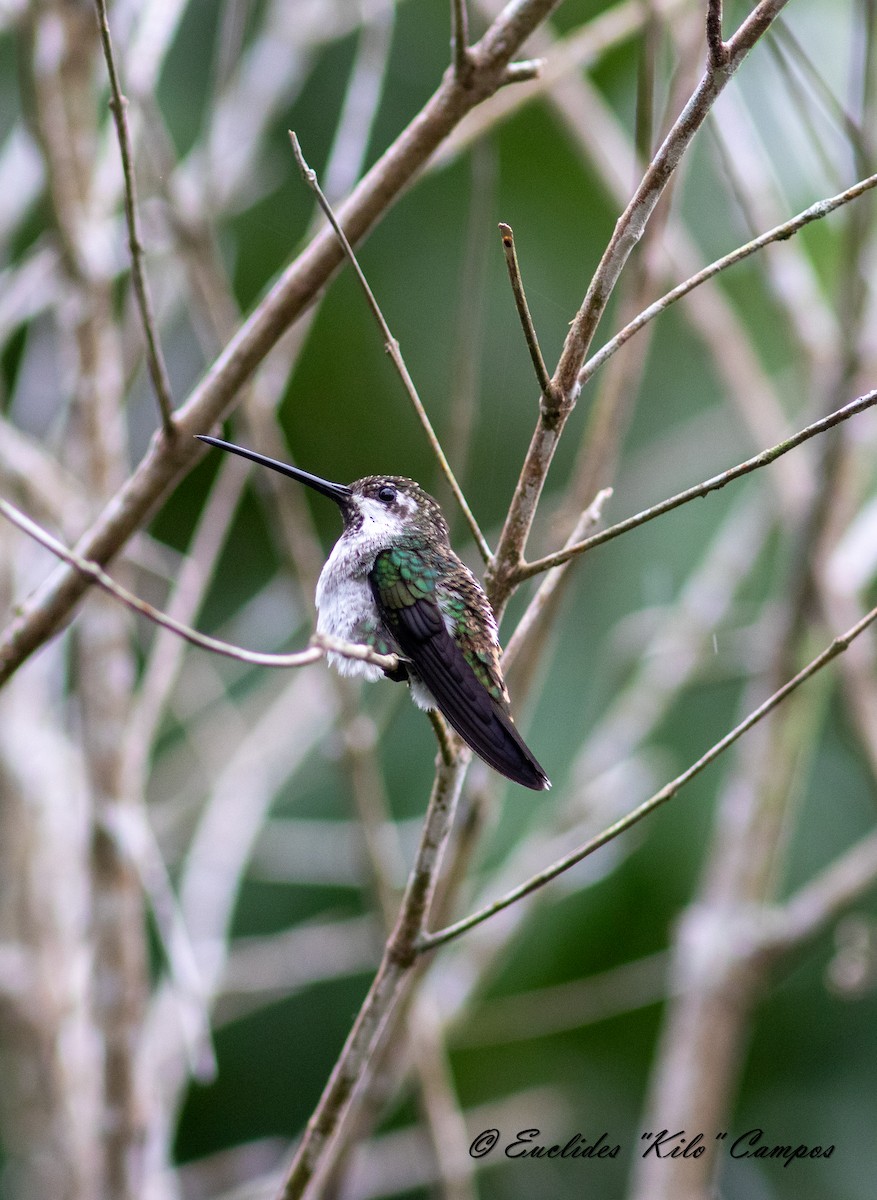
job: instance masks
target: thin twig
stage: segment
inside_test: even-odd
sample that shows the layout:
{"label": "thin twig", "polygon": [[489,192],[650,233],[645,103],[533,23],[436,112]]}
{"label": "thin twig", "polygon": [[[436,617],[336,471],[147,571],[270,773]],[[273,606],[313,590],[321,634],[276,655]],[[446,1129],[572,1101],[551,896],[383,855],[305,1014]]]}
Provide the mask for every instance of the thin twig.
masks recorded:
{"label": "thin twig", "polygon": [[110,105],[116,127],[123,168],[126,222],[128,227],[132,280],[145,338],[148,369],[160,410],[164,432],[169,438],[175,434],[171,385],[162,352],[143,262],[143,247],[140,236],[132,142],[126,114],[127,100],[122,92],[113,49],[105,0],[95,0],[101,41],[108,71],[111,93]]}
{"label": "thin twig", "polygon": [[360,661],[368,662],[387,670],[397,670],[400,660],[397,655],[380,655],[367,646],[354,644],[323,634],[315,634],[308,649],[284,655],[254,652],[202,634],[161,612],[117,583],[96,563],[83,559],[63,545],[10,504],[0,498],[0,511],[9,521],[57,556],[77,569],[129,608],[196,646],[250,665],[278,668],[298,668],[318,661],[328,653],[334,653]]}
{"label": "thin twig", "polygon": [[556,398],[553,394],[551,379],[542,355],[537,336],[527,302],[516,252],[513,229],[507,224],[501,222],[499,226],[510,282],[524,335],[541,393],[546,403],[556,402]]}
{"label": "thin twig", "polygon": [[677,301],[711,278],[772,243],[788,239],[809,223],[822,218],[877,186],[877,174],[870,176],[837,195],[818,201],[789,220],[762,234],[705,267],[652,303],[625,326],[584,363],[578,375],[579,386],[583,386],[606,361],[639,330]]}
{"label": "thin twig", "polygon": [[[550,602],[562,580],[563,570],[562,565],[548,572],[525,610],[505,648],[502,661],[504,670],[508,669],[530,637],[548,603]],[[579,542],[586,531],[596,525],[601,519],[603,508],[613,494],[613,488],[603,488],[581,515],[569,539],[570,546]]]}
{"label": "thin twig", "polygon": [[849,647],[852,641],[877,620],[876,606],[855,625],[832,641],[828,647],[782,687],[775,692],[685,771],[636,808],[576,849],[497,900],[463,919],[441,930],[424,935],[418,942],[418,952],[431,950],[450,941],[540,888],[633,826],[661,805],[671,799],[689,782],[806,681]]}
{"label": "thin twig", "polygon": [[487,564],[491,559],[492,553],[446,458],[402,356],[398,342],[392,334],[375,297],[359,264],[353,249],[319,184],[316,173],[305,161],[296,133],[289,131],[293,151],[302,176],[315,195],[319,204],[336,234],[364,292],[369,307],[382,332],[386,347],[418,416],[442,471],[445,476],[466,519],[483,559]]}
{"label": "thin twig", "polygon": [[871,407],[877,402],[877,388],[805,428],[789,438],[745,461],[665,500],[576,544],[532,562],[522,564],[515,576],[516,580],[524,580],[551,568],[558,566],[572,558],[625,533],[693,500],[720,488],[742,476],[769,464],[806,441],[840,424],[854,415]]}
{"label": "thin twig", "polygon": [[706,21],[706,36],[710,65],[715,71],[722,68],[726,65],[728,58],[728,49],[722,38],[722,0],[708,0],[708,7]]}
{"label": "thin twig", "polygon": [[466,83],[471,76],[472,66],[468,44],[469,40],[468,13],[466,0],[451,0],[451,47],[455,76],[461,83]]}

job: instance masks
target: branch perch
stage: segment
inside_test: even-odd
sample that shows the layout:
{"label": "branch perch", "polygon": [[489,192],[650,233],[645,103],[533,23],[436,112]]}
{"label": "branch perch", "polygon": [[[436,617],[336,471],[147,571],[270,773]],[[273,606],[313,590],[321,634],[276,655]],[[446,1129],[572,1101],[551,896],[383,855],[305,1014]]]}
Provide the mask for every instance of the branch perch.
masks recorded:
{"label": "branch perch", "polygon": [[161,612],[117,583],[97,564],[84,559],[64,546],[9,503],[0,498],[0,513],[13,524],[58,557],[69,564],[129,608],[194,645],[220,655],[251,665],[285,669],[306,666],[318,661],[330,652],[361,661],[368,662],[387,670],[397,670],[400,661],[397,655],[381,655],[365,645],[360,645],[322,634],[315,634],[308,649],[289,654],[274,654],[251,651],[203,634]]}

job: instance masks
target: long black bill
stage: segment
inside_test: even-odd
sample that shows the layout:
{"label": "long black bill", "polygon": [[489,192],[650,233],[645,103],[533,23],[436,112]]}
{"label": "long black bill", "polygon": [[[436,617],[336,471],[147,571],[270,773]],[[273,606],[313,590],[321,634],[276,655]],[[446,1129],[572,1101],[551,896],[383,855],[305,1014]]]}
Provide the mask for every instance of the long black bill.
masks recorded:
{"label": "long black bill", "polygon": [[210,445],[233,453],[276,471],[305,484],[333,500],[343,508],[347,505],[351,495],[350,487],[331,482],[311,474],[291,465],[273,459],[246,448],[206,435],[195,435],[198,439]]}

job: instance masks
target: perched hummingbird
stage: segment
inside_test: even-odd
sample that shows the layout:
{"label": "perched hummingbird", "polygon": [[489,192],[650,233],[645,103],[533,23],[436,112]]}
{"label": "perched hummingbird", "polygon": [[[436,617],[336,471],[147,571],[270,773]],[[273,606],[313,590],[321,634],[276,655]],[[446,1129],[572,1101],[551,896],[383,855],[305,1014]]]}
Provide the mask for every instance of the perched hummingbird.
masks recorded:
{"label": "perched hummingbird", "polygon": [[[462,739],[492,768],[512,780],[534,790],[548,789],[550,781],[514,726],[501,668],[496,619],[486,596],[473,574],[451,549],[447,523],[437,502],[411,479],[395,476],[368,476],[347,486],[333,483],[240,446],[199,434],[200,440],[294,478],[336,501],[345,526],[321,573],[316,590],[317,632],[371,647],[381,654],[398,654],[402,660],[396,670],[383,672],[396,681],[408,681],[413,699],[423,710],[438,709]],[[377,680],[383,673],[379,666],[330,653],[329,662],[342,674]]]}

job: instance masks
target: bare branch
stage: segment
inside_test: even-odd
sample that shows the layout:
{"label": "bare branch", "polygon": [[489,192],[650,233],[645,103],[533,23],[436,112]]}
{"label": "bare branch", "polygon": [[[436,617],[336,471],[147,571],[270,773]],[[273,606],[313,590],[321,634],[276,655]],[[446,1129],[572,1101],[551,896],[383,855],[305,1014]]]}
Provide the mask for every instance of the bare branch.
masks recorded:
{"label": "bare branch", "polygon": [[722,0],[708,0],[708,6],[706,22],[706,35],[710,66],[715,70],[721,69],[726,65],[728,58],[728,48],[722,38]]}
{"label": "bare branch", "polygon": [[523,580],[562,564],[571,558],[619,536],[694,499],[702,497],[749,473],[767,465],[808,440],[840,424],[854,415],[871,407],[877,402],[877,388],[838,410],[806,427],[791,437],[728,470],[665,500],[576,544],[531,563],[524,563],[516,574],[516,580]]}
{"label": "bare branch", "polygon": [[445,845],[469,758],[469,750],[461,750],[450,765],[442,764],[437,771],[416,860],[410,876],[394,930],[386,945],[380,966],[320,1100],[309,1121],[279,1196],[284,1200],[296,1200],[303,1195],[318,1171],[325,1170],[328,1147],[348,1108],[357,1085],[363,1077],[391,1014],[398,1013],[401,1000],[409,992],[415,978],[416,942],[421,935],[427,918]]}
{"label": "bare branch", "polygon": [[113,49],[105,0],[95,0],[101,41],[108,71],[111,93],[110,106],[115,122],[123,167],[126,221],[128,227],[132,280],[143,327],[148,368],[158,403],[165,435],[172,437],[175,433],[172,392],[158,334],[143,261],[143,247],[140,236],[132,142],[126,114],[127,100],[122,91]]}
{"label": "bare branch", "polygon": [[584,363],[578,375],[578,383],[582,387],[605,362],[639,330],[677,301],[708,280],[770,244],[788,239],[812,221],[819,220],[877,186],[877,175],[872,175],[839,194],[815,203],[789,220],[760,235],[705,267],[650,305],[625,326]]}
{"label": "bare branch", "polygon": [[455,75],[459,81],[465,83],[471,75],[472,67],[468,46],[469,36],[467,0],[451,0],[451,42],[452,58]]}
{"label": "bare branch", "polygon": [[660,147],[619,220],[570,329],[552,379],[554,402],[544,401],[487,579],[488,591],[496,611],[503,609],[514,583],[545,480],[564,427],[579,395],[578,375],[595,332],[621,272],[684,153],[736,69],[789,0],[761,0],[727,45],[728,56],[720,69],[710,66]]}
{"label": "bare branch", "polygon": [[553,395],[552,382],[543,358],[526,298],[516,252],[513,230],[508,224],[500,222],[499,226],[511,285],[516,305],[527,345],[542,395],[547,404],[556,399]]}
{"label": "bare branch", "polygon": [[380,655],[367,646],[354,644],[323,634],[315,634],[308,649],[285,655],[254,652],[202,634],[161,612],[120,585],[102,570],[98,564],[84,559],[68,549],[6,501],[0,499],[0,513],[29,536],[86,576],[126,606],[196,646],[250,665],[278,668],[298,668],[316,662],[330,652],[361,661],[368,662],[387,670],[397,670],[400,661],[397,655]]}
{"label": "bare branch", "polygon": [[548,883],[630,828],[678,793],[684,785],[700,773],[743,735],[772,711],[793,692],[840,654],[862,633],[877,620],[877,608],[873,608],[855,625],[837,638],[802,670],[761,704],[685,771],[636,808],[575,850],[509,892],[504,896],[467,917],[443,929],[420,937],[417,947],[419,952],[431,950],[450,941]]}

